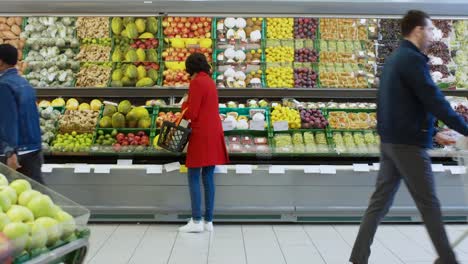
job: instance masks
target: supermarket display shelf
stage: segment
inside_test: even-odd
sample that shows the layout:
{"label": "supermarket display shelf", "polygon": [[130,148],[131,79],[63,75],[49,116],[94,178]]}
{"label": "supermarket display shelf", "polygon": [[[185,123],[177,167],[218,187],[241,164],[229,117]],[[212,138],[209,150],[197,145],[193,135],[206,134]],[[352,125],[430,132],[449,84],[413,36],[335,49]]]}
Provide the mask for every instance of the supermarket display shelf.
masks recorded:
{"label": "supermarket display shelf", "polygon": [[[328,99],[353,99],[368,100],[375,99],[377,94],[377,89],[359,89],[337,88],[244,88],[240,89],[234,88],[218,88],[219,97],[240,98],[258,97],[265,98],[277,98],[284,97],[305,98]],[[162,88],[158,87],[148,88],[91,88],[37,88],[37,96],[41,98],[50,97],[79,97],[92,98],[96,97],[117,98],[140,98],[144,97],[148,98],[159,97],[182,97],[188,90],[188,88]],[[468,89],[463,90],[443,90],[444,94],[448,96],[459,96],[468,97]]]}

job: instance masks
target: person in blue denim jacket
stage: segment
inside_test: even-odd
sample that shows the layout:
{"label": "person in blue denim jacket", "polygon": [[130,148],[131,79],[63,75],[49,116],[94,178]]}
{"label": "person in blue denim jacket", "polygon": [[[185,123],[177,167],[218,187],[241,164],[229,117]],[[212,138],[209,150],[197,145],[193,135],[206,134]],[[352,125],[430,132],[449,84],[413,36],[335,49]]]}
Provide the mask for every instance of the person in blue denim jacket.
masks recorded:
{"label": "person in blue denim jacket", "polygon": [[18,61],[18,50],[10,44],[1,44],[0,47],[0,161],[12,168],[41,183],[43,183],[41,175],[41,167],[43,162],[43,158],[41,150],[41,136],[38,110],[36,104],[36,92],[26,79],[19,75],[18,71],[15,67]]}

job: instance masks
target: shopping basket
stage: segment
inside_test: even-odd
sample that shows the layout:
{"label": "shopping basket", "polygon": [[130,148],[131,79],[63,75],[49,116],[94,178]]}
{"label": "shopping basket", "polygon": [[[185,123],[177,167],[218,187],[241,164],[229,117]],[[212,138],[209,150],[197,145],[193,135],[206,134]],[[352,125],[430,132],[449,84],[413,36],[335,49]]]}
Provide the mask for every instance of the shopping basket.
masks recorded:
{"label": "shopping basket", "polygon": [[190,127],[181,126],[180,124],[187,109],[186,108],[176,122],[164,121],[162,125],[157,145],[163,149],[173,152],[180,153],[184,150],[188,142],[191,131]]}

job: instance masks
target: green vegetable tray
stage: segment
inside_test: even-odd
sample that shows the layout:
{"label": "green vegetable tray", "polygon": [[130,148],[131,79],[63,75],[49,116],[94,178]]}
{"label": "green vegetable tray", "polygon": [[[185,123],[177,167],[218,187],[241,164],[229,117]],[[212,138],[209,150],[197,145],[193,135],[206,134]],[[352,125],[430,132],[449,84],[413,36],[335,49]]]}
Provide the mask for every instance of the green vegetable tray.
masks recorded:
{"label": "green vegetable tray", "polygon": [[[158,114],[159,108],[158,106],[146,106],[144,107],[148,110],[151,120],[151,125],[149,129],[154,128],[155,121]],[[105,108],[104,104],[101,108],[98,119],[97,125],[95,131],[102,130],[106,132],[114,130],[114,128],[101,128],[99,124],[101,119],[102,119],[103,116],[104,106]],[[136,128],[118,128],[121,129],[139,130],[143,130],[142,129]]]}

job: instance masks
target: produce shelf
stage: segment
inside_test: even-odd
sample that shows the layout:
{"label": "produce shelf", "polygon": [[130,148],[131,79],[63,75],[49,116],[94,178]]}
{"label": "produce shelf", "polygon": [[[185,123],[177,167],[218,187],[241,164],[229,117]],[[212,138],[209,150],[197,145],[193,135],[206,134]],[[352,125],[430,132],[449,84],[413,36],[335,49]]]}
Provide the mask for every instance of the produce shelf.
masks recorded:
{"label": "produce shelf", "polygon": [[[325,99],[352,99],[369,100],[376,99],[377,93],[377,89],[359,89],[337,88],[245,88],[218,88],[218,97],[245,98],[253,97],[272,98],[291,97],[298,98]],[[143,98],[166,97],[181,97],[188,92],[188,88],[170,88],[166,87],[162,88],[158,87],[146,88],[98,88],[94,87],[82,88],[36,88],[38,98],[55,97],[77,97],[92,98],[96,97],[115,98]],[[442,90],[446,96],[457,96],[468,97],[468,89],[462,90]]]}

